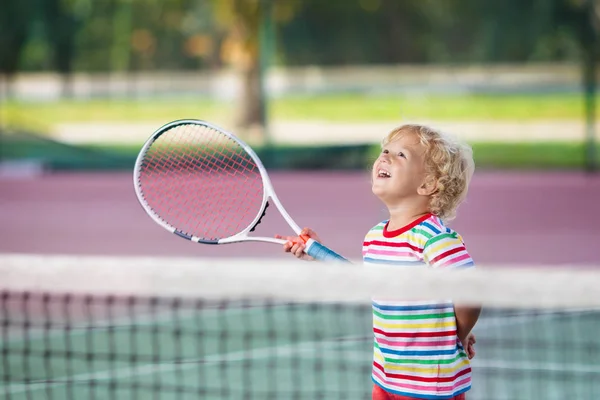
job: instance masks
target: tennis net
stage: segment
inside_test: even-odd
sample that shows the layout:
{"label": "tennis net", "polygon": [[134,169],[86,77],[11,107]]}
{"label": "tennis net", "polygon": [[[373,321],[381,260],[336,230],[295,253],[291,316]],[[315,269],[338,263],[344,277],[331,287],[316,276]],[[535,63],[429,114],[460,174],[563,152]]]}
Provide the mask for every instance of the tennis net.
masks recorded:
{"label": "tennis net", "polygon": [[466,272],[432,271],[351,265],[330,265],[287,260],[245,260],[0,255],[0,396],[9,399],[370,399],[373,340],[371,300],[373,295],[407,299],[451,298],[457,303],[485,306],[475,330],[477,354],[472,361],[473,387],[467,394],[468,400],[517,399],[600,399],[600,269],[489,267]]}

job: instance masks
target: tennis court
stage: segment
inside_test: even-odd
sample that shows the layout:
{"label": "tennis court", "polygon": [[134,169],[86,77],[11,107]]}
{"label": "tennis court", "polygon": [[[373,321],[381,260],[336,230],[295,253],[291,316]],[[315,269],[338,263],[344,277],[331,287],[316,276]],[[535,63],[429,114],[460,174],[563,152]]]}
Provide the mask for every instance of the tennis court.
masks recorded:
{"label": "tennis court", "polygon": [[[287,258],[281,249],[271,244],[245,243],[226,246],[194,245],[159,228],[144,212],[135,198],[130,172],[54,174],[26,179],[0,179],[0,214],[2,238],[0,252],[8,253],[61,254],[104,254],[119,255],[260,258]],[[573,172],[507,172],[479,171],[474,176],[468,197],[451,226],[463,235],[471,254],[478,265],[521,264],[533,265],[592,264],[598,263],[597,232],[600,216],[589,211],[596,209],[600,195],[600,176]],[[387,217],[385,207],[371,194],[368,171],[319,173],[281,171],[270,174],[279,198],[300,226],[313,228],[332,249],[351,259],[361,259],[361,245],[367,230]],[[271,209],[255,233],[259,235],[288,234],[289,228],[275,210]],[[568,206],[568,212],[559,212]]]}
{"label": "tennis court", "polygon": [[[3,300],[1,386],[0,392],[7,399],[151,398],[160,399],[283,399],[369,399],[372,352],[371,313],[369,304],[345,305],[259,303],[245,304],[233,302],[173,303],[172,296],[153,305],[150,298],[137,298],[132,306],[127,298],[114,297],[112,304],[102,295],[86,306],[85,299],[57,297],[45,305],[37,290],[25,310],[22,298]],[[155,256],[234,257],[245,259],[283,258],[281,251],[271,244],[239,244],[228,246],[196,246],[156,227],[135,202],[130,173],[116,174],[57,174],[22,180],[3,180],[0,195],[4,235],[0,248],[5,253],[37,253],[42,261],[49,254],[115,254],[125,262],[133,255]],[[475,176],[469,198],[454,227],[463,235],[480,266],[526,262],[530,265],[591,264],[598,257],[595,249],[597,216],[588,214],[598,200],[599,178],[575,173],[506,173],[482,172]],[[598,398],[600,370],[600,313],[583,311],[565,314],[550,309],[505,311],[492,309],[477,325],[477,355],[473,362],[473,385],[468,400]],[[385,214],[368,190],[367,173],[337,173],[321,174],[280,172],[273,175],[273,183],[288,211],[303,225],[313,226],[339,252],[357,259],[364,231]],[[274,212],[261,223],[258,234],[284,233],[285,222]],[[565,204],[571,204],[569,215],[555,212]],[[320,195],[314,197],[298,196],[309,188]],[[531,204],[539,204],[532,215]],[[501,206],[490,212],[490,204]],[[277,280],[264,279],[274,286]],[[546,279],[541,271],[540,284]]]}
{"label": "tennis court", "polygon": [[[599,92],[600,0],[441,2],[382,0],[335,1],[115,0],[41,1],[7,0],[0,11],[0,335],[0,400],[161,399],[371,400],[374,329],[378,337],[385,380],[392,387],[424,395],[457,391],[473,377],[466,400],[600,400],[600,175],[598,169],[600,150]],[[435,173],[437,187],[429,197],[457,198],[466,164],[455,158],[461,152],[447,146],[442,158],[408,141],[393,151],[408,168],[404,177],[373,162],[383,136],[399,125],[414,122],[441,129],[472,145],[476,171],[454,221],[442,220],[464,240],[434,228],[435,239],[420,232],[413,238],[364,239],[368,231],[392,215],[400,226],[426,211],[426,198],[414,194],[415,174],[428,174],[441,158],[456,159]],[[454,334],[476,314],[454,319],[449,305],[444,312],[399,304],[416,299],[467,299],[484,310],[475,327],[477,353],[468,369],[454,347]],[[300,263],[272,239],[293,234],[297,226],[314,229],[331,260],[334,251],[352,262],[336,272],[325,263]],[[285,212],[278,213],[278,200],[267,204],[259,167],[231,137],[193,130],[189,122],[157,133],[165,122],[198,117],[224,127],[247,141],[262,158]],[[426,260],[446,266],[477,265],[455,277],[405,275],[398,266],[372,265],[362,270],[363,249],[376,246],[377,261]],[[373,324],[372,299],[386,292],[391,301]],[[220,239],[242,239],[246,231],[271,241],[217,245]],[[373,166],[388,183],[378,197],[373,195]],[[435,275],[438,269],[414,268]],[[145,142],[147,151],[134,160]]]}
{"label": "tennis court", "polygon": [[600,348],[600,340],[597,334],[600,327],[600,313],[596,310],[582,310],[567,312],[547,310],[515,311],[509,314],[489,316],[480,320],[475,330],[477,337],[477,354],[472,363],[473,369],[473,390],[468,394],[468,399],[594,399],[600,397],[600,362],[598,355]]}
{"label": "tennis court", "polygon": [[[173,297],[159,287],[150,287],[155,296],[123,296],[121,287],[111,295],[101,291],[83,296],[74,284],[75,294],[2,292],[2,361],[0,366],[1,392],[8,399],[151,398],[162,399],[281,399],[369,399],[372,354],[371,311],[369,302],[346,302],[341,288],[332,282],[332,291],[340,296],[340,302],[283,302],[279,300],[240,300],[225,293],[222,300],[204,299],[200,290],[197,299],[186,298],[188,276],[178,276],[183,297]],[[600,337],[600,309],[527,308],[528,299],[524,299],[523,307],[512,309],[491,304],[476,326],[477,354],[473,362],[473,386],[468,399],[594,399],[600,395]],[[298,297],[303,290],[312,297],[320,297],[322,287],[312,287],[302,284],[289,296]],[[286,285],[285,281],[274,275],[270,280],[264,279],[258,293],[270,293],[271,285]],[[91,272],[93,262],[84,258],[72,258],[71,263]],[[132,293],[136,293],[136,284],[129,278],[122,286]],[[123,265],[136,263],[131,259]]]}
{"label": "tennis court", "polygon": [[[176,302],[177,293],[163,298],[159,289],[154,297],[94,297],[89,299],[56,295],[46,301],[34,290],[25,307],[23,297],[2,297],[0,392],[7,399],[151,398],[160,399],[248,399],[369,399],[372,350],[371,315],[369,304],[344,305],[261,303],[239,303],[226,298],[219,302]],[[43,262],[52,254],[115,254],[125,263],[134,255],[154,256],[233,257],[249,259],[284,257],[275,246],[267,244],[216,246],[193,245],[155,226],[136,203],[129,174],[58,174],[22,180],[3,180],[0,194],[3,237],[0,248],[5,253],[37,253]],[[463,235],[480,266],[521,263],[536,265],[592,264],[596,259],[597,217],[589,212],[597,201],[600,185],[597,177],[565,173],[504,173],[482,172],[475,176],[469,198],[454,227]],[[521,310],[490,309],[477,325],[477,355],[473,362],[473,387],[467,399],[594,399],[600,397],[600,338],[600,313],[580,310],[566,314],[551,309]],[[366,173],[275,173],[272,181],[289,212],[302,224],[314,227],[341,253],[357,259],[363,233],[384,214],[367,189]],[[263,220],[259,234],[283,233],[284,222],[274,213]],[[310,198],[296,195],[310,187],[320,195]],[[565,204],[571,204],[569,215],[555,212]],[[276,280],[265,277],[266,286],[278,285]],[[539,285],[546,281],[540,269]],[[503,205],[490,213],[491,205]],[[532,215],[531,204],[539,204]]]}
{"label": "tennis court", "polygon": [[[63,324],[46,331],[42,329],[30,331],[27,351],[22,332],[14,331],[8,341],[9,355],[3,368],[10,368],[12,379],[16,382],[26,374],[33,383],[4,385],[3,390],[9,398],[64,398],[149,398],[152,393],[160,393],[160,399],[193,398],[218,399],[227,398],[293,398],[297,392],[300,399],[335,398],[335,393],[345,393],[357,398],[364,398],[369,385],[369,342],[366,337],[369,330],[369,309],[355,310],[350,317],[340,318],[335,307],[313,310],[304,305],[241,306],[233,304],[223,311],[217,304],[201,309],[170,310],[166,304],[160,304],[150,314],[136,313],[135,319],[121,316],[112,320],[98,319],[90,330],[87,323],[81,325],[73,320],[73,328],[66,332]],[[324,327],[318,333],[313,330],[315,326]],[[86,355],[92,352],[93,358],[88,360]]]}

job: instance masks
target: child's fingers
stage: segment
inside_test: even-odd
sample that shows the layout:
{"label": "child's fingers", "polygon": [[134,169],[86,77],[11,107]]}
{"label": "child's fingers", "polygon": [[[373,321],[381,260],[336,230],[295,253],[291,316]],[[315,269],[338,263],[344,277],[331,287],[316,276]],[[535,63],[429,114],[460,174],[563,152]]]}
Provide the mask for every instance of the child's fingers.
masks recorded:
{"label": "child's fingers", "polygon": [[[313,258],[309,256],[304,252],[306,247],[305,242],[300,236],[285,236],[277,234],[273,236],[278,239],[282,239],[286,241],[283,245],[284,252],[292,253],[295,257],[306,260],[313,260]],[[300,234],[311,238],[317,241],[321,241],[316,234],[316,233],[309,228],[304,228]]]}
{"label": "child's fingers", "polygon": [[304,247],[305,246],[298,246],[300,247],[296,250],[295,255],[297,258],[301,258],[301,259],[305,258]]}
{"label": "child's fingers", "polygon": [[470,334],[469,337],[469,343],[471,344],[475,344],[476,342],[476,338],[474,334]]}
{"label": "child's fingers", "polygon": [[286,236],[278,235],[279,234],[273,236],[278,239],[282,239],[286,241],[283,245],[283,248],[284,252],[288,252],[295,253],[292,249],[294,245],[299,243],[302,244],[304,243],[299,237],[295,236]]}
{"label": "child's fingers", "polygon": [[297,243],[292,246],[291,251],[296,257],[300,258],[304,255],[304,251],[305,245],[302,243]]}
{"label": "child's fingers", "polygon": [[289,241],[295,241],[299,238],[298,237],[292,236],[274,235],[275,238],[280,239],[286,240]]}
{"label": "child's fingers", "polygon": [[276,237],[274,238],[286,240],[295,243],[305,243],[305,239],[307,238],[311,238],[319,242],[321,241],[318,235],[312,229],[308,228],[304,228],[300,233],[300,236],[285,236],[277,234],[273,236]]}
{"label": "child's fingers", "polygon": [[319,237],[316,233],[315,231],[310,228],[304,227],[306,228],[303,228],[300,234],[300,236],[303,236],[308,237],[318,242],[322,242],[321,241]]}
{"label": "child's fingers", "polygon": [[316,235],[315,232],[311,229],[306,227],[302,229],[301,234],[301,235],[305,235],[311,237],[311,238]]}
{"label": "child's fingers", "polygon": [[476,352],[473,346],[471,345],[470,344],[467,350],[467,354],[469,359],[475,358]]}
{"label": "child's fingers", "polygon": [[471,359],[475,356],[476,352],[474,346],[476,342],[476,338],[474,334],[471,333],[467,338],[467,349],[466,347],[468,358]]}

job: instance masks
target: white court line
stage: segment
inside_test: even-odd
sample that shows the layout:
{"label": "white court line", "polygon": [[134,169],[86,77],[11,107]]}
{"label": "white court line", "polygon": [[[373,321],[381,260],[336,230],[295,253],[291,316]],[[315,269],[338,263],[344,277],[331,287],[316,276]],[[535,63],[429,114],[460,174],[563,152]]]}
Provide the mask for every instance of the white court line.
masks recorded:
{"label": "white court line", "polygon": [[[124,379],[132,377],[150,375],[190,369],[198,366],[223,362],[233,362],[266,358],[275,355],[279,357],[318,351],[323,347],[323,342],[309,341],[296,344],[267,347],[259,349],[231,352],[223,355],[217,354],[198,359],[185,359],[178,363],[171,362],[155,364],[148,364],[138,367],[127,367],[111,370],[65,376],[47,381],[24,384],[11,384],[3,388],[3,392],[13,394],[63,386],[68,383],[75,384],[92,380]],[[343,344],[350,343],[362,337],[349,336],[325,341],[326,347],[339,344],[340,339]]]}
{"label": "white court line", "polygon": [[[517,361],[519,362],[508,362],[495,359],[487,359],[476,356],[471,362],[474,369],[495,369],[515,371],[529,371],[552,372],[574,373],[589,374],[600,374],[600,366],[593,365],[579,364],[556,363]],[[598,309],[577,308],[564,313],[553,311],[544,312],[533,315],[524,313],[510,316],[500,316],[483,320],[478,323],[474,330],[475,333],[488,331],[492,332],[495,328],[502,327],[510,328],[519,325],[568,318],[573,315],[583,315],[592,312],[598,312]]]}
{"label": "white court line", "polygon": [[[507,362],[498,360],[481,358],[476,358],[471,361],[472,366],[476,369],[487,369],[532,372],[530,371],[549,372],[575,373],[582,374],[600,374],[600,365],[594,365],[563,363],[519,362]],[[365,353],[354,350],[347,352],[343,352],[344,360],[353,361],[365,361]],[[339,352],[334,349],[329,348],[322,353],[334,356],[339,356]],[[371,361],[370,357],[367,361]]]}
{"label": "white court line", "polygon": [[591,309],[580,308],[574,309],[565,312],[547,311],[534,314],[530,314],[526,313],[507,316],[500,316],[483,319],[477,323],[474,329],[475,333],[482,330],[492,330],[490,329],[504,326],[509,327],[522,324],[533,323],[540,321],[556,320],[566,318],[568,318],[573,315],[581,315],[592,312],[596,312],[600,314],[600,310],[596,309]]}
{"label": "white court line", "polygon": [[474,368],[480,369],[498,369],[514,371],[532,371],[573,373],[586,374],[600,374],[600,366],[598,365],[575,364],[559,363],[550,363],[520,362],[507,362],[496,360],[481,360],[476,358],[471,361]]}

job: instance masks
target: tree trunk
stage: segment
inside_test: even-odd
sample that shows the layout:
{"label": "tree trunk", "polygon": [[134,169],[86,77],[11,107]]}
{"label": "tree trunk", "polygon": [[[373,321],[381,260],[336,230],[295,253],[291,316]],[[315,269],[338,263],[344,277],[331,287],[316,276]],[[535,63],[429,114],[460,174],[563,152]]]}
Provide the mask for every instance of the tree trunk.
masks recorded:
{"label": "tree trunk", "polygon": [[6,101],[12,99],[14,95],[13,85],[14,75],[13,73],[8,73],[4,72],[4,73],[0,71],[0,77],[2,81],[0,83],[0,101]]}
{"label": "tree trunk", "polygon": [[237,122],[239,129],[244,130],[254,139],[264,140],[263,133],[265,125],[265,104],[262,81],[260,60],[257,56],[251,63],[242,69],[242,84]]}
{"label": "tree trunk", "polygon": [[71,71],[62,71],[61,74],[61,97],[66,99],[70,99],[74,98],[74,86],[73,77]]}

